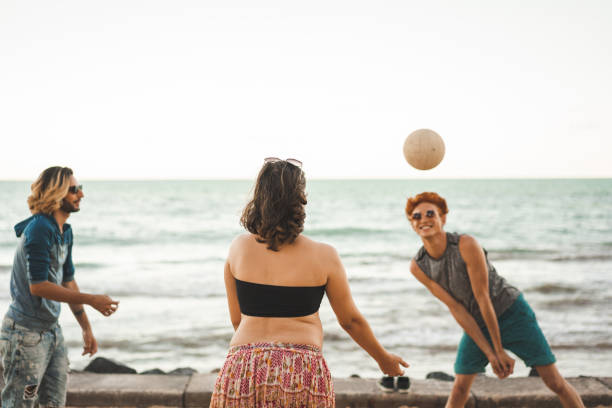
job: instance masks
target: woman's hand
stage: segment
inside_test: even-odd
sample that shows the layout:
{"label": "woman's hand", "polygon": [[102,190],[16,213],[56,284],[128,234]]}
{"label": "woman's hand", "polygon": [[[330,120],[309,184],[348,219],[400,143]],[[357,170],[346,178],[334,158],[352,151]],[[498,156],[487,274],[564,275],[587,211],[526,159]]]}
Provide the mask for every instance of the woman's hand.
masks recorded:
{"label": "woman's hand", "polygon": [[378,363],[381,370],[385,375],[392,376],[400,376],[404,374],[404,370],[399,366],[409,367],[409,364],[407,363],[400,357],[391,353],[385,352],[385,355]]}

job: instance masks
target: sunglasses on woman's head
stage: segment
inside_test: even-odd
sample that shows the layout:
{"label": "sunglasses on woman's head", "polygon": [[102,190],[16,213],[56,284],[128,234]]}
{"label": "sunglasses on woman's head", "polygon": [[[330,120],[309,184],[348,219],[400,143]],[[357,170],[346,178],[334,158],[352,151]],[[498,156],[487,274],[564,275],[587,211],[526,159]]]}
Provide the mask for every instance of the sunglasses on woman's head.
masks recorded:
{"label": "sunglasses on woman's head", "polygon": [[[411,219],[414,220],[419,220],[423,217],[422,216],[421,212],[414,212],[413,214],[412,212]],[[425,216],[428,218],[433,218],[435,215],[435,211],[433,210],[428,210],[425,212]]]}
{"label": "sunglasses on woman's head", "polygon": [[280,161],[285,161],[301,169],[302,167],[302,162],[296,159],[292,158],[288,158],[284,160],[281,159],[276,157],[269,157],[264,159],[264,163],[272,163]]}
{"label": "sunglasses on woman's head", "polygon": [[77,185],[73,186],[69,186],[68,192],[73,194],[77,194],[78,192],[83,190],[83,185]]}

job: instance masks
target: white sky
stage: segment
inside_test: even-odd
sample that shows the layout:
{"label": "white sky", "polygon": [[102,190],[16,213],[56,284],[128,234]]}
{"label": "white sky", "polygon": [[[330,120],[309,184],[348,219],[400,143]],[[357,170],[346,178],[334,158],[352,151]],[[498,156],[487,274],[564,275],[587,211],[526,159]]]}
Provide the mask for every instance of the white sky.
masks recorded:
{"label": "white sky", "polygon": [[[254,178],[265,156],[301,158],[309,178],[530,177],[612,177],[612,1],[384,1],[295,1],[115,0],[95,1],[1,0],[0,9],[0,179],[34,179],[46,166],[70,165],[79,179],[144,178]],[[446,157],[436,169],[425,172],[410,168],[402,156],[404,137],[417,128],[434,128],[446,142]]]}

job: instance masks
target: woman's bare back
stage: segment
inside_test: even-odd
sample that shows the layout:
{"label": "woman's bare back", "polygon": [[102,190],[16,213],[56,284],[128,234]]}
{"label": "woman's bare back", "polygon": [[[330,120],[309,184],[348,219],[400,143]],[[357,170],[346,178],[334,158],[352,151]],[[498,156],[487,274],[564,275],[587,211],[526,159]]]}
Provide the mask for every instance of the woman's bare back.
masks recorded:
{"label": "woman's bare back", "polygon": [[[293,243],[281,246],[277,252],[266,248],[266,244],[257,242],[255,234],[243,234],[235,239],[231,246],[226,266],[226,285],[228,285],[228,293],[236,293],[235,279],[253,283],[280,286],[306,286],[313,287],[326,285],[329,271],[334,267],[334,250],[329,246],[312,240],[300,234]],[[301,344],[309,344],[321,347],[323,336],[322,328],[318,312],[303,317],[263,317],[240,315],[240,321],[230,344],[235,345],[259,342],[275,342]],[[237,296],[227,297],[231,308],[236,307]]]}

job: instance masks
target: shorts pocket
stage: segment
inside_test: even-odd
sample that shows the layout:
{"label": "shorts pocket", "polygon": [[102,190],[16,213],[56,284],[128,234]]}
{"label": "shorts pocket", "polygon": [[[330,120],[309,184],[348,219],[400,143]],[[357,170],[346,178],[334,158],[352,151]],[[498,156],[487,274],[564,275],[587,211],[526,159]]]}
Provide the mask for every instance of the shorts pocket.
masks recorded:
{"label": "shorts pocket", "polygon": [[42,338],[42,337],[41,333],[32,331],[28,331],[22,333],[20,344],[25,347],[33,347],[37,345],[41,342]]}

